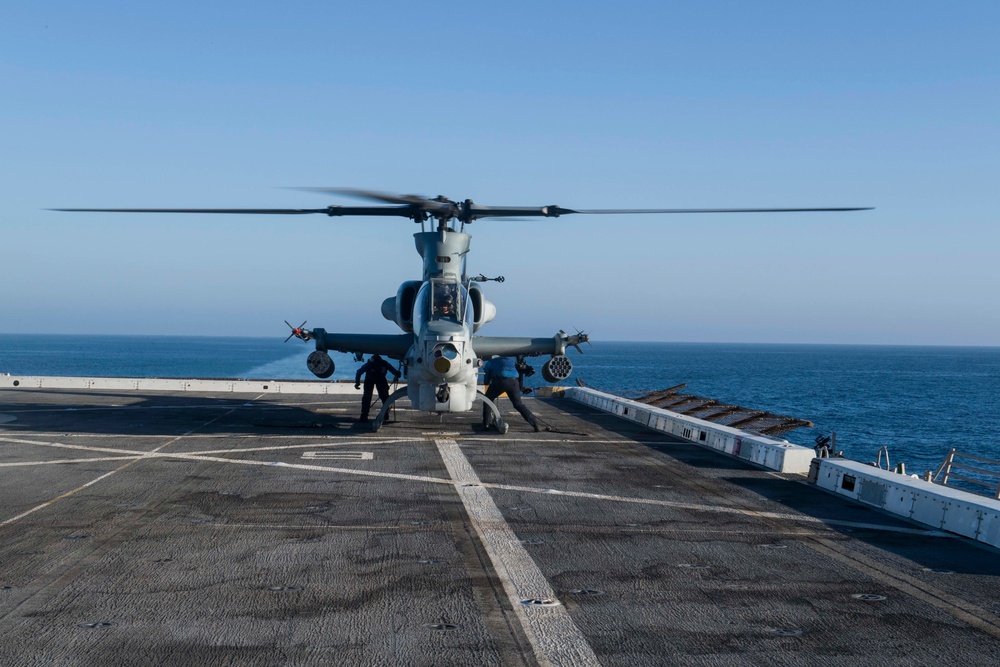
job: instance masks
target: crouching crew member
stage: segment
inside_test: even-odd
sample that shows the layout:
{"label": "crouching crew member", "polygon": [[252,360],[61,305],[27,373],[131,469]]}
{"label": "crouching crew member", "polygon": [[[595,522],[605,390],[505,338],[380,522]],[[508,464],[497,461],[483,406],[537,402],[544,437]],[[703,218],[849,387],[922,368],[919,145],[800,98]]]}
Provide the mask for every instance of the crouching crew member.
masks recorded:
{"label": "crouching crew member", "polygon": [[[513,406],[536,432],[541,431],[537,420],[530,410],[525,406],[521,398],[519,375],[514,358],[508,357],[495,357],[484,364],[484,381],[488,386],[486,393],[487,398],[497,403],[499,395],[506,392]],[[490,422],[491,412],[488,405],[484,404],[483,409],[483,427],[486,428]]]}
{"label": "crouching crew member", "polygon": [[370,422],[369,415],[373,394],[373,387],[377,388],[379,397],[384,404],[389,394],[386,373],[394,374],[394,379],[398,379],[401,374],[378,354],[374,354],[369,360],[358,369],[356,376],[355,389],[360,389],[361,376],[365,375],[360,422]]}

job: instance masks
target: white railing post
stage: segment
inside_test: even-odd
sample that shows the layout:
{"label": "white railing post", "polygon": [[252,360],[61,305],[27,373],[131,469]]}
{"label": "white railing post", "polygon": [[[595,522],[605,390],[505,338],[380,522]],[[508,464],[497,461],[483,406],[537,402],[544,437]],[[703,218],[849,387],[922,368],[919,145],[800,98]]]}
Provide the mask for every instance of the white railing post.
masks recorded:
{"label": "white railing post", "polygon": [[954,448],[951,448],[942,465],[944,473],[943,478],[941,483],[946,486],[956,451]]}

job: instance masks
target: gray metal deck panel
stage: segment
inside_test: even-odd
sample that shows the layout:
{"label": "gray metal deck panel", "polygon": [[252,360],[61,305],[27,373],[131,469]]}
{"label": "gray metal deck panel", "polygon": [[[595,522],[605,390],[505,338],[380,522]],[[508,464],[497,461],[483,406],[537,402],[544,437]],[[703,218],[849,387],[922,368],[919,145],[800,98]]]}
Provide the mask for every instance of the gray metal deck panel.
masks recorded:
{"label": "gray metal deck panel", "polygon": [[[479,414],[432,416],[399,408],[394,422],[375,434],[356,426],[357,397],[24,390],[0,390],[0,414],[17,417],[0,425],[0,628],[0,665],[511,665],[600,663],[605,665],[920,664],[988,665],[1000,662],[1000,560],[996,552],[916,527],[819,491],[798,478],[771,473],[560,399],[526,399],[551,431],[536,434],[513,412],[510,433],[502,438],[473,429]],[[531,607],[513,598],[528,587],[552,591],[559,607]]]}

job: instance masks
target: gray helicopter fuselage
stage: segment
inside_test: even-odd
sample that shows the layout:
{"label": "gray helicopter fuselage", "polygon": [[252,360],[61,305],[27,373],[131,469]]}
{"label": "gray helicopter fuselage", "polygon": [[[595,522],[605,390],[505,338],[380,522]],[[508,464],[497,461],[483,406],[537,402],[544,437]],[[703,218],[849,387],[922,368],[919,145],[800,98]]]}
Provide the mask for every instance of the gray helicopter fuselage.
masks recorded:
{"label": "gray helicopter fuselage", "polygon": [[405,330],[407,324],[412,327],[414,342],[404,357],[407,379],[407,395],[415,409],[438,412],[464,412],[470,410],[476,398],[480,361],[472,346],[475,313],[469,293],[465,267],[472,236],[461,232],[444,229],[414,234],[416,247],[423,260],[422,282],[414,297],[409,322],[398,323]]}
{"label": "gray helicopter fuselage", "polygon": [[[324,378],[332,375],[332,363],[325,355],[326,350],[360,353],[377,353],[403,362],[407,395],[414,409],[433,412],[465,412],[471,410],[477,397],[478,375],[484,359],[496,356],[522,357],[546,354],[554,356],[543,368],[543,377],[552,382],[568,377],[572,365],[564,355],[567,346],[587,340],[584,334],[570,336],[561,331],[552,337],[532,338],[476,336],[479,329],[494,318],[496,309],[466,272],[466,258],[470,249],[471,235],[447,227],[414,234],[415,245],[423,264],[422,279],[403,282],[395,296],[383,300],[381,311],[385,318],[397,324],[404,333],[395,335],[329,333],[322,329],[315,329],[307,335],[315,339]],[[550,367],[554,359],[559,364]]]}

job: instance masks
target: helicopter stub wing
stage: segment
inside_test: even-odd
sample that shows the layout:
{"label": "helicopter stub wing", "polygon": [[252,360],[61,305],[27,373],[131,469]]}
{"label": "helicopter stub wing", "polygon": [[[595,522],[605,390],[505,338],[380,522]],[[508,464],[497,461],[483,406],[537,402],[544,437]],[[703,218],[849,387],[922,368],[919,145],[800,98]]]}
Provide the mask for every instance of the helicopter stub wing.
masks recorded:
{"label": "helicopter stub wing", "polygon": [[582,333],[571,335],[560,332],[551,337],[510,337],[474,336],[471,343],[476,355],[480,358],[525,356],[552,355],[564,355],[568,346],[577,346],[581,343],[588,342],[588,336]]}
{"label": "helicopter stub wing", "polygon": [[377,354],[398,360],[404,358],[407,352],[414,345],[414,336],[410,334],[359,334],[329,333],[320,327],[310,331],[310,339],[315,339],[317,350],[335,351],[348,353]]}

